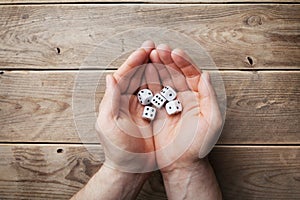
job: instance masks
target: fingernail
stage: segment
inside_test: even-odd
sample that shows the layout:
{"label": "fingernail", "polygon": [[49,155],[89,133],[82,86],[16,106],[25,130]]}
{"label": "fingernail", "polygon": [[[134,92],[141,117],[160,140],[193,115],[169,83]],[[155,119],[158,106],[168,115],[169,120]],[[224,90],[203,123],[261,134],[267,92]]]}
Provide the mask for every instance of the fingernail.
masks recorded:
{"label": "fingernail", "polygon": [[141,53],[138,51],[141,51],[146,52],[145,47],[140,47],[136,49],[130,56],[134,56],[132,55],[136,56],[136,54]]}
{"label": "fingernail", "polygon": [[150,54],[150,55],[157,54],[157,53],[156,49],[153,49]]}
{"label": "fingernail", "polygon": [[154,47],[154,42],[151,40],[147,40],[143,42],[141,46],[141,47],[146,48],[150,48]]}
{"label": "fingernail", "polygon": [[166,44],[160,44],[155,48],[159,50],[171,51],[171,48]]}
{"label": "fingernail", "polygon": [[184,54],[183,50],[179,49],[180,48],[176,48],[171,52],[177,55],[181,55]]}

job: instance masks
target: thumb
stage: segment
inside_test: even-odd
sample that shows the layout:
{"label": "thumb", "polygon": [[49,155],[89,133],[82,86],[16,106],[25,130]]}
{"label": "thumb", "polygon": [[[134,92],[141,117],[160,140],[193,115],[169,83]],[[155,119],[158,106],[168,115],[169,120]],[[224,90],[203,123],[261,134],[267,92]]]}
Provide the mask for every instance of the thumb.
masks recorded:
{"label": "thumb", "polygon": [[107,114],[109,116],[101,116],[104,117],[113,117],[118,116],[118,113],[120,101],[120,90],[115,78],[111,75],[110,74],[106,76],[106,88],[105,93],[100,105],[99,109],[99,113]]}
{"label": "thumb", "polygon": [[200,77],[200,80],[198,85],[198,89],[200,98],[200,102],[201,112],[204,116],[210,116],[211,113],[215,113],[219,112],[219,108],[217,99],[215,91],[211,83],[211,80],[209,75],[208,72],[203,72]]}
{"label": "thumb", "polygon": [[211,83],[211,79],[209,73],[207,72],[203,72],[201,75],[198,87],[200,94],[201,97],[203,98],[213,95],[215,95],[215,93]]}
{"label": "thumb", "polygon": [[198,86],[200,98],[200,105],[201,113],[206,120],[208,124],[208,126],[205,134],[203,140],[202,145],[199,151],[199,157],[202,158],[206,156],[211,150],[216,143],[218,139],[220,136],[223,123],[223,121],[216,95],[213,85],[211,84],[211,80],[209,75],[207,72],[203,72],[205,73],[201,74],[200,81]]}

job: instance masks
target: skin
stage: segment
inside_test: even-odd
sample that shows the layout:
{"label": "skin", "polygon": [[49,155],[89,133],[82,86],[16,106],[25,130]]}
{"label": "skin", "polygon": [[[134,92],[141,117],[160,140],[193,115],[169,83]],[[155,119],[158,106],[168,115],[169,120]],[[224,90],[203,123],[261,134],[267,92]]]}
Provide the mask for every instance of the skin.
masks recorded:
{"label": "skin", "polygon": [[[200,71],[190,62],[190,58],[180,49],[171,50],[167,45],[160,44],[156,48],[153,42],[145,41],[141,48],[132,53],[122,66],[112,75],[108,75],[106,81],[107,88],[99,109],[99,117],[95,126],[104,149],[106,159],[103,166],[91,179],[84,188],[74,195],[73,199],[98,199],[134,199],[150,173],[130,173],[117,170],[123,167],[131,167],[126,165],[134,160],[125,152],[111,146],[119,147],[129,152],[139,153],[156,152],[145,161],[135,163],[137,169],[142,169],[146,166],[153,166],[158,165],[162,173],[167,194],[169,199],[199,199],[210,200],[221,199],[221,193],[213,171],[208,161],[205,157],[209,152],[218,138],[222,124],[222,120],[215,93],[210,81],[209,75]],[[155,93],[161,91],[161,85],[174,87],[183,106],[182,113],[170,116],[162,109],[157,112],[156,119],[151,123],[141,118],[143,108],[132,95],[137,89],[148,88]],[[180,136],[188,136],[190,131],[193,138],[192,142],[188,142],[188,148],[185,148]],[[180,151],[184,147],[184,151]]]}
{"label": "skin", "polygon": [[[140,125],[149,125],[148,121],[140,120],[143,107],[138,103],[136,98],[130,99],[130,107],[123,106],[125,102],[129,99],[133,91],[141,83],[137,80],[141,80],[145,70],[139,70],[138,67],[148,62],[150,53],[154,47],[154,43],[150,41],[143,42],[142,47],[132,53],[120,68],[112,75],[106,76],[106,91],[99,108],[99,115],[95,127],[97,131],[106,156],[104,164],[100,169],[80,191],[70,199],[103,199],[107,200],[124,199],[128,200],[135,199],[142,186],[150,173],[139,174],[141,173],[127,173],[116,169],[116,168],[130,162],[130,159],[124,151],[118,151],[114,146],[124,149],[129,152],[141,153],[154,151],[154,143],[152,137],[146,139],[134,137],[125,133],[123,130],[129,126],[132,135],[140,136],[148,132],[152,132],[152,127],[144,128],[142,132],[136,124],[129,120],[129,116]],[[155,164],[155,157],[149,159],[149,165]],[[132,76],[136,77],[133,80]]]}
{"label": "skin", "polygon": [[126,200],[130,200],[135,199],[148,176],[147,174],[135,174],[122,172],[103,165],[98,172],[96,172],[86,185],[76,194],[70,199],[75,200],[83,200],[87,199],[92,200],[100,200],[98,199],[113,200],[119,199]]}
{"label": "skin", "polygon": [[[155,152],[154,144],[152,134],[152,126],[140,117],[143,111],[143,106],[139,103],[137,98],[132,98],[132,93],[140,87],[144,74],[144,69],[148,61],[150,53],[154,47],[153,42],[147,41],[139,49],[132,53],[122,66],[112,75],[108,75],[106,78],[106,91],[99,108],[99,115],[96,124],[96,129],[99,134],[100,141],[103,146],[106,157],[106,160],[104,164],[112,168],[123,168],[123,172],[131,168],[128,164],[132,164],[132,161],[136,158],[126,152],[139,153]],[[140,160],[134,163],[135,167],[143,171],[144,162],[151,166],[156,164],[154,153],[146,160]],[[144,138],[149,135],[151,137]],[[120,149],[126,150],[122,152]]]}
{"label": "skin", "polygon": [[[172,152],[166,151],[164,156],[164,151],[160,151],[156,156],[158,164],[161,168],[163,167],[162,171],[167,170],[172,167],[187,167],[191,163],[198,162],[199,158],[204,158],[212,148],[218,138],[220,130],[222,126],[222,119],[219,107],[217,102],[215,93],[210,81],[208,73],[203,73],[197,69],[197,67],[192,64],[186,54],[180,49],[171,50],[167,45],[159,45],[156,49],[151,52],[150,56],[152,63],[158,63],[164,65],[155,65],[147,75],[156,76],[160,81],[162,85],[169,85],[177,91],[178,98],[182,103],[184,109],[183,109],[182,113],[175,115],[167,115],[164,109],[158,112],[157,120],[154,123],[153,127],[155,148],[158,150],[168,145],[176,145],[177,149],[181,144],[177,144],[176,141],[172,143],[178,134],[189,131],[195,132],[195,136],[190,146],[179,159],[172,163],[172,165],[166,167],[164,166],[170,158],[170,156],[174,156],[174,160],[179,153],[176,148],[172,149]],[[194,125],[198,123],[198,127]],[[166,161],[163,159],[169,159]],[[213,143],[208,142],[213,141]]]}
{"label": "skin", "polygon": [[[166,45],[161,44],[151,52],[150,57],[152,63],[158,63],[155,68],[150,69],[148,74],[155,75],[158,82],[158,78],[162,85],[169,85],[178,91],[177,96],[181,100],[184,109],[180,115],[167,115],[166,112],[160,112],[153,126],[153,131],[160,133],[154,135],[154,140],[156,151],[156,156],[157,162],[161,169],[167,193],[169,199],[221,199],[221,193],[212,169],[206,159],[198,159],[205,157],[212,148],[219,136],[219,132],[222,126],[222,118],[213,87],[212,87],[208,73],[203,73],[189,61],[190,59],[182,50],[178,49],[172,50]],[[188,131],[195,131],[195,136],[190,145],[179,158],[177,158],[180,153],[178,150],[183,140],[175,141],[178,134],[186,133]],[[168,145],[174,145],[171,151],[167,150],[157,151]],[[168,162],[172,156],[171,160],[177,160],[168,165]],[[162,64],[167,67],[162,68],[160,64]],[[164,126],[162,127],[162,121],[164,121]],[[195,126],[196,122],[199,126]]]}

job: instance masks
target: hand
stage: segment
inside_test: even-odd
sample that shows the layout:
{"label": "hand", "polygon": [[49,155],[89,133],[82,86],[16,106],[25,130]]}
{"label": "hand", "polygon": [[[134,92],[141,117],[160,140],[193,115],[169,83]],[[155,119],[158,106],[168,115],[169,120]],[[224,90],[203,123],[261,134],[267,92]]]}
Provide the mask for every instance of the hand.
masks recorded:
{"label": "hand", "polygon": [[[149,168],[151,170],[156,163],[155,160],[154,147],[152,135],[152,129],[151,125],[142,119],[143,106],[139,104],[137,98],[132,98],[132,94],[140,87],[144,73],[145,65],[148,61],[150,53],[154,46],[153,42],[149,41],[146,41],[141,48],[132,53],[122,66],[112,75],[107,75],[106,80],[106,91],[99,108],[99,113],[96,125],[96,129],[99,135],[105,154],[105,164],[111,167],[127,172],[143,172]],[[137,157],[141,153],[148,153],[148,156]]]}
{"label": "hand", "polygon": [[[108,75],[106,81],[107,88],[99,108],[99,116],[95,125],[104,149],[106,159],[103,167],[99,170],[82,190],[75,195],[73,199],[83,199],[87,197],[92,197],[96,198],[100,196],[107,199],[134,199],[147,177],[147,174],[134,174],[125,172],[141,172],[147,170],[155,169],[156,160],[163,173],[164,182],[169,199],[221,199],[221,194],[212,170],[209,164],[204,159],[199,162],[199,157],[203,158],[212,148],[219,136],[219,130],[222,125],[222,120],[215,94],[207,73],[202,73],[190,62],[188,57],[180,50],[171,50],[167,45],[159,45],[155,51],[153,42],[145,42],[140,49],[136,50],[127,60],[112,76]],[[183,113],[176,115],[170,116],[160,109],[153,124],[140,119],[143,108],[132,95],[141,85],[150,89],[155,93],[161,91],[161,85],[169,85],[178,91],[178,97],[183,105]],[[138,155],[144,153],[151,153],[139,160]],[[154,64],[147,64],[149,56]],[[111,193],[111,187],[116,188],[115,193]],[[143,85],[145,80],[148,85]]]}
{"label": "hand", "polygon": [[[182,113],[170,116],[161,110],[157,115],[153,125],[154,139],[156,151],[156,157],[158,165],[162,172],[167,172],[175,169],[192,167],[199,162],[199,158],[204,158],[211,150],[219,137],[221,128],[223,123],[222,118],[214,90],[211,84],[208,73],[202,73],[197,67],[193,65],[188,56],[180,49],[171,50],[167,45],[159,45],[156,49],[151,52],[150,56],[153,66],[146,69],[146,80],[150,83],[160,82],[164,86],[168,85],[174,88],[177,92],[178,98],[182,103],[183,109]],[[161,89],[155,84],[149,84],[149,88],[157,92]]]}
{"label": "hand", "polygon": [[[150,52],[154,47],[153,42],[149,41],[143,43],[142,47],[131,54],[122,66],[112,75],[106,76],[106,91],[99,108],[99,114],[95,126],[101,141],[105,154],[105,160],[104,164],[100,169],[78,193],[74,195],[72,199],[127,199],[135,199],[142,186],[150,173],[132,173],[135,172],[142,172],[148,169],[153,169],[155,164],[154,148],[152,134],[152,128],[149,123],[141,120],[141,115],[143,108],[137,101],[137,98],[131,98],[133,93],[139,88],[144,74],[145,65],[148,61]],[[137,158],[135,153],[146,153],[148,152],[153,153],[141,159]],[[151,135],[151,137],[143,138],[145,134]]]}

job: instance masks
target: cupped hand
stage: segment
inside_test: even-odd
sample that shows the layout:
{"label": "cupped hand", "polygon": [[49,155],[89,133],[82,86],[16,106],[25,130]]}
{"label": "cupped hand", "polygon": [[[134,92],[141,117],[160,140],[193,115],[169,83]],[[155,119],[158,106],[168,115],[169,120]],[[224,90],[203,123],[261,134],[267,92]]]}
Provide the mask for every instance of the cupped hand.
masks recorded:
{"label": "cupped hand", "polygon": [[178,168],[192,167],[194,163],[198,162],[200,158],[204,158],[211,150],[218,139],[223,122],[214,89],[210,81],[209,73],[203,73],[192,63],[190,59],[182,50],[178,49],[172,50],[168,45],[160,45],[150,53],[150,58],[153,65],[146,68],[146,80],[150,83],[148,87],[158,92],[161,88],[152,83],[159,82],[164,86],[168,85],[174,88],[177,92],[177,97],[182,103],[183,110],[180,114],[168,116],[164,110],[158,111],[153,126],[154,141],[155,145],[157,163],[162,171],[169,171]]}
{"label": "cupped hand", "polygon": [[[141,119],[143,110],[143,106],[138,103],[137,98],[133,98],[133,94],[141,85],[143,80],[145,67],[148,62],[150,53],[154,47],[154,43],[150,41],[147,41],[143,43],[142,47],[132,53],[120,68],[112,75],[107,75],[106,80],[106,91],[99,108],[99,113],[96,124],[96,129],[100,138],[101,143],[104,149],[105,156],[105,160],[104,164],[122,171],[135,172],[142,172],[148,169],[152,169],[155,164],[154,145],[152,135],[152,126],[147,122]],[[137,156],[142,154],[149,154],[146,156]]]}
{"label": "cupped hand", "polygon": [[[125,63],[112,75],[108,75],[106,80],[107,88],[99,109],[99,115],[96,123],[96,127],[105,152],[106,164],[124,171],[141,172],[146,168],[150,170],[155,169],[156,161],[159,168],[166,171],[176,168],[188,167],[208,154],[218,139],[223,122],[214,90],[211,84],[208,73],[203,73],[191,62],[189,57],[180,49],[171,50],[167,45],[159,45],[155,50],[153,42],[148,41],[143,44],[141,48],[132,53]],[[140,86],[147,87],[155,93],[159,92],[162,87],[168,85],[172,87],[177,91],[178,98],[181,102],[183,106],[183,111],[179,114],[170,116],[166,114],[164,109],[157,111],[157,116],[153,123],[149,123],[141,118],[143,108],[132,95]],[[148,64],[149,56],[152,63]],[[147,86],[143,85],[146,80]],[[147,156],[143,156],[146,152]]]}

